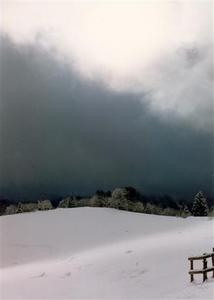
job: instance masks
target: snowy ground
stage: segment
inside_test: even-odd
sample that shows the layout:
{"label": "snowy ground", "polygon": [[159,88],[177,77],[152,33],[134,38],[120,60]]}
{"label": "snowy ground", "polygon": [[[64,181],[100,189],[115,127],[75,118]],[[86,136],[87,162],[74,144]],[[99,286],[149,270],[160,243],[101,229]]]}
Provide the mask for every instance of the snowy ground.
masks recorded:
{"label": "snowy ground", "polygon": [[166,299],[214,299],[214,281],[211,277],[212,273],[208,274],[209,280],[202,284],[202,275],[196,275],[195,283],[190,283],[188,273],[189,265],[187,257],[193,255],[199,255],[205,252],[210,252],[214,244],[214,220],[210,218],[180,218],[140,214],[104,208],[75,208],[73,209],[59,209],[46,212],[36,212],[0,217],[0,298],[33,299],[76,299],[80,298],[101,299],[147,299],[151,298]]}

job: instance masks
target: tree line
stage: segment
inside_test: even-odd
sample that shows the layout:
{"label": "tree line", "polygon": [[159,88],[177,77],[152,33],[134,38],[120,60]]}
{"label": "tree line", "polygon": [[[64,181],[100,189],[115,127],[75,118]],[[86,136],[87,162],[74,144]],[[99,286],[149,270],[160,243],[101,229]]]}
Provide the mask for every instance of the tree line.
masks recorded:
{"label": "tree line", "polygon": [[201,191],[197,193],[193,199],[187,203],[184,199],[175,199],[168,195],[154,196],[156,195],[144,195],[132,187],[126,187],[122,188],[117,188],[112,191],[106,191],[99,190],[91,197],[84,197],[69,195],[63,198],[55,199],[51,201],[46,199],[41,199],[37,202],[25,202],[11,203],[7,200],[0,200],[0,215],[34,211],[37,210],[45,210],[57,208],[68,208],[88,206],[91,207],[106,207],[140,213],[173,216],[183,217],[194,216],[214,216],[214,207],[213,199],[207,199]]}

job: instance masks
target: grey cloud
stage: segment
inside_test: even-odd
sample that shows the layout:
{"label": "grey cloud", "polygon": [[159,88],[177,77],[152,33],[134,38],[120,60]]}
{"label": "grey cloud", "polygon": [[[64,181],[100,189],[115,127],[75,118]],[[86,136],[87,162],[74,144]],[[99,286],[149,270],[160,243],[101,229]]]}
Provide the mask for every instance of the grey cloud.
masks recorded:
{"label": "grey cloud", "polygon": [[154,66],[152,66],[147,77],[143,79],[144,83],[151,89],[150,96],[150,101],[151,109],[158,114],[163,114],[163,119],[168,114],[182,122],[188,119],[189,125],[197,128],[198,129],[213,132],[214,123],[213,122],[214,108],[213,95],[213,46],[209,43],[199,43],[192,45],[188,45],[180,47],[174,51],[168,53],[161,57]]}
{"label": "grey cloud", "polygon": [[195,128],[189,124],[188,119],[182,121],[176,120],[164,120],[157,115],[153,114],[142,99],[142,94],[127,92],[116,92],[107,88],[100,81],[88,81],[81,78],[73,71],[72,66],[65,61],[57,59],[55,55],[38,44],[16,44],[7,37],[2,35],[0,57],[1,67],[1,94],[0,161],[1,165],[0,182],[1,195],[15,198],[26,197],[37,198],[41,193],[54,194],[66,194],[72,192],[84,194],[93,192],[97,189],[111,189],[117,186],[132,185],[147,193],[170,193],[176,195],[189,196],[201,188],[210,195],[213,191],[213,133]]}

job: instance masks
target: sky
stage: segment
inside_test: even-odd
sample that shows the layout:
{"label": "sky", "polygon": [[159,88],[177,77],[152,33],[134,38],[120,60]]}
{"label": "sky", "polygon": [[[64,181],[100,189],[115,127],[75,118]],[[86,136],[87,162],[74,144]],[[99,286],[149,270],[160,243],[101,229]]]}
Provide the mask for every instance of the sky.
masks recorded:
{"label": "sky", "polygon": [[0,1],[0,8],[0,72],[1,94],[0,161],[1,165],[0,182],[0,195],[6,197],[37,197],[43,193],[58,195],[73,193],[85,194],[94,192],[98,189],[112,189],[119,186],[133,186],[146,193],[168,193],[178,196],[190,197],[200,189],[209,195],[213,194],[214,167],[213,144],[214,137],[213,68],[213,6],[211,1],[32,1]]}

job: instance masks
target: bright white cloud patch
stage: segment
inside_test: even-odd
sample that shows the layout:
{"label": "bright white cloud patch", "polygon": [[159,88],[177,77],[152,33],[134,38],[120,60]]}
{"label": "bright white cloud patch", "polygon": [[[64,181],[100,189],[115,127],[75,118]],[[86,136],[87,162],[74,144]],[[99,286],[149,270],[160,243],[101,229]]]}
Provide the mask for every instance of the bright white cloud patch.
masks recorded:
{"label": "bright white cloud patch", "polygon": [[62,50],[75,56],[78,61],[79,66],[84,70],[89,72],[95,70],[103,69],[108,72],[115,74],[115,77],[133,74],[139,66],[144,67],[149,65],[167,50],[177,47],[183,43],[191,43],[197,40],[200,33],[208,35],[211,27],[211,4],[208,2],[170,2],[160,1],[118,2],[114,1],[110,2],[89,2],[62,1],[55,2],[47,1],[13,1],[3,3],[3,20],[2,25],[3,29],[9,32],[18,40],[29,38],[39,30],[52,33],[55,39],[54,42]]}
{"label": "bright white cloud patch", "polygon": [[[49,47],[54,46],[62,53],[71,58],[73,63],[81,74],[90,78],[102,77],[108,85],[116,89],[125,89],[150,92],[152,108],[163,111],[173,112],[182,117],[191,116],[201,113],[199,125],[210,124],[210,113],[213,105],[212,92],[212,76],[207,74],[211,72],[212,58],[212,1],[139,1],[135,2],[129,1],[99,1],[95,2],[71,1],[24,1],[7,1],[2,4],[3,14],[2,29],[12,35],[17,41],[32,40],[36,36],[39,41]],[[199,53],[199,57],[195,56],[194,67],[186,66],[191,59],[191,51]],[[186,55],[182,49],[187,49]]]}

